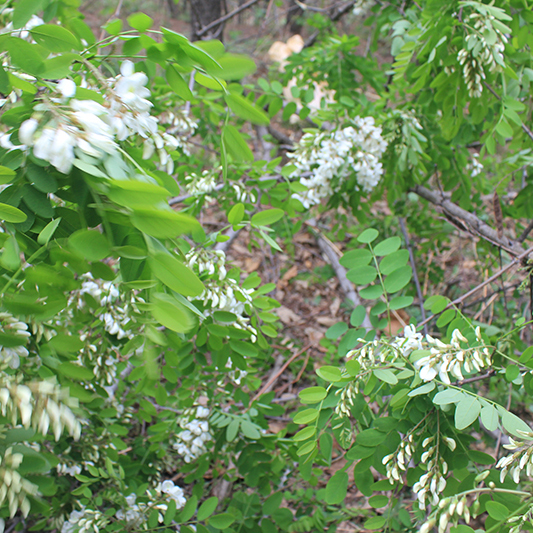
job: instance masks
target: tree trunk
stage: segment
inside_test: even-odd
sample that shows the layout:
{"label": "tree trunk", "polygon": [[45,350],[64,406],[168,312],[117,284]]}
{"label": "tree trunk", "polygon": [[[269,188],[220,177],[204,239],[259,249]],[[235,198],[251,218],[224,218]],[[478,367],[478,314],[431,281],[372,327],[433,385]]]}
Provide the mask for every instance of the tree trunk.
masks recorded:
{"label": "tree trunk", "polygon": [[299,5],[293,0],[289,0],[289,6],[287,14],[287,19],[286,23],[289,28],[290,34],[300,34],[302,29],[301,18],[299,18],[303,15],[303,11]]}
{"label": "tree trunk", "polygon": [[224,24],[219,24],[210,29],[204,34],[199,34],[204,27],[217,20],[223,15],[223,4],[224,0],[188,0],[191,8],[192,40],[201,40],[216,39],[223,40],[223,34]]}
{"label": "tree trunk", "polygon": [[170,18],[174,19],[178,18],[178,8],[177,3],[173,0],[167,0],[167,4],[170,14]]}

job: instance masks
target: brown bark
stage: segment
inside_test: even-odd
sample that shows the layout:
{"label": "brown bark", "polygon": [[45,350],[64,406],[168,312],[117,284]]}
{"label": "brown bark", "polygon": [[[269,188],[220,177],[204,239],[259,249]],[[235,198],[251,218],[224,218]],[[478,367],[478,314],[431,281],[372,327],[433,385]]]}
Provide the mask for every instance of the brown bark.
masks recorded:
{"label": "brown bark", "polygon": [[303,11],[299,5],[293,0],[289,0],[289,6],[287,14],[287,19],[286,23],[289,28],[290,34],[300,34],[302,29],[301,16],[303,15]]}
{"label": "brown bark", "polygon": [[222,23],[217,25],[201,36],[199,34],[204,27],[217,20],[223,16],[223,0],[189,0],[189,4],[191,9],[192,40],[203,40],[216,39],[223,40],[223,34],[224,24]]}

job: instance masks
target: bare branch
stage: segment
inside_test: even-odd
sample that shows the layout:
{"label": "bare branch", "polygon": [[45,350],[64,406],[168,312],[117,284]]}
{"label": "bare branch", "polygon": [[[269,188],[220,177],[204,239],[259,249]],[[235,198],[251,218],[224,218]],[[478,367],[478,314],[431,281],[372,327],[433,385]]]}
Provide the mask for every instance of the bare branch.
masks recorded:
{"label": "bare branch", "polygon": [[[338,255],[329,240],[316,231],[311,220],[307,224],[313,232],[317,240],[318,245],[320,249],[326,256],[334,270],[342,289],[348,298],[352,303],[354,308],[363,304],[353,285],[348,279],[346,269],[340,264]],[[368,331],[373,329],[368,313],[366,313],[362,326]]]}
{"label": "bare branch", "polygon": [[[399,217],[400,227],[404,236],[407,248],[408,248],[411,265],[413,272],[413,276],[414,280],[420,307],[422,320],[425,321],[426,317],[424,306],[424,300],[417,272],[416,264],[413,252],[413,249],[405,223],[404,217]],[[424,324],[424,334],[427,335],[428,331],[427,324]]]}
{"label": "bare branch", "polygon": [[202,37],[204,35],[210,30],[220,24],[230,19],[241,12],[255,4],[260,0],[249,0],[248,2],[240,6],[234,10],[227,14],[210,23],[202,28],[196,33],[198,37]]}
{"label": "bare branch", "polygon": [[421,185],[417,185],[412,190],[417,194],[435,205],[439,206],[443,211],[454,223],[465,230],[486,240],[508,252],[512,256],[520,255],[523,249],[519,243],[504,236],[500,238],[497,231],[484,222],[475,215],[465,210],[458,206],[442,193],[432,191]]}
{"label": "bare branch", "polygon": [[[456,305],[457,305],[471,296],[487,285],[495,281],[504,273],[512,267],[526,258],[533,252],[533,246],[511,260],[511,262],[497,272],[492,276],[460,297],[459,297],[448,304],[441,312]],[[431,321],[437,315],[433,315],[417,325],[418,328]]]}

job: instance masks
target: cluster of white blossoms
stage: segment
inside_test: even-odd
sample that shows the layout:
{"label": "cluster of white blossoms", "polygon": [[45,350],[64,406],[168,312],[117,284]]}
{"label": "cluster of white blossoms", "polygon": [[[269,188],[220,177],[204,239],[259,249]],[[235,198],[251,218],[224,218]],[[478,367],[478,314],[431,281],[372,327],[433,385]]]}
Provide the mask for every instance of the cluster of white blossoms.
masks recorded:
{"label": "cluster of white blossoms", "polygon": [[[125,497],[125,507],[116,511],[114,517],[117,521],[124,522],[128,531],[136,531],[140,529],[148,530],[148,516],[153,509],[159,510],[158,522],[163,523],[165,513],[168,507],[168,502],[173,499],[176,504],[176,510],[180,510],[187,503],[182,489],[170,480],[165,480],[154,488],[146,491],[149,501],[145,502],[137,502],[137,497],[134,493]],[[97,533],[109,524],[110,518],[98,511],[81,506],[80,510],[75,510],[70,513],[69,517],[63,524],[61,533]]]}
{"label": "cluster of white blossoms", "polygon": [[38,490],[37,486],[22,477],[17,470],[23,459],[22,453],[14,453],[12,448],[8,447],[4,453],[3,457],[0,458],[0,506],[7,500],[11,517],[13,517],[19,508],[25,518],[28,514],[31,506],[28,496],[34,496],[38,495]]}
{"label": "cluster of white blossoms", "polygon": [[409,432],[401,442],[397,449],[394,453],[387,455],[382,459],[382,463],[386,468],[386,475],[392,485],[393,484],[400,481],[402,473],[406,471],[413,455],[415,447],[413,432]]}
{"label": "cluster of white blossoms", "polygon": [[509,533],[519,533],[529,530],[531,525],[533,522],[533,507],[531,507],[523,514],[511,517],[506,523],[510,526]]}
{"label": "cluster of white blossoms", "polygon": [[526,475],[531,477],[533,473],[533,432],[525,432],[518,430],[521,435],[529,440],[528,443],[509,437],[509,444],[505,444],[503,447],[509,450],[513,451],[513,453],[500,459],[495,467],[501,468],[500,478],[502,483],[509,472],[515,483],[519,483],[521,472],[525,469]]}
{"label": "cluster of white blossoms", "polygon": [[438,505],[438,513],[428,519],[420,528],[419,533],[430,533],[438,522],[438,533],[447,533],[449,524],[451,523],[456,527],[460,519],[464,520],[468,524],[471,518],[471,514],[466,495],[461,496],[454,496],[441,499]]}
{"label": "cluster of white blossoms", "polygon": [[356,0],[353,7],[352,12],[356,16],[363,16],[367,14],[370,10],[376,3],[375,0]]}
{"label": "cluster of white blossoms", "polygon": [[[288,154],[296,168],[291,177],[299,177],[301,184],[308,188],[306,192],[292,194],[307,208],[318,203],[324,198],[328,198],[335,192],[339,191],[344,181],[351,175],[355,174],[359,189],[365,192],[371,192],[378,183],[383,173],[383,168],[380,160],[387,147],[387,143],[382,136],[381,126],[376,126],[373,117],[356,117],[353,122],[355,127],[350,126],[331,132],[322,132],[306,133],[298,143],[294,152]],[[311,177],[302,177],[308,173]]]}
{"label": "cluster of white blossoms", "polygon": [[199,297],[189,297],[189,301],[203,301],[203,314],[210,315],[217,311],[226,311],[232,313],[237,317],[233,327],[251,332],[251,341],[255,342],[257,338],[257,331],[250,323],[250,318],[246,316],[247,312],[246,307],[252,305],[252,297],[253,289],[243,289],[237,281],[232,278],[228,277],[225,265],[226,261],[225,253],[220,250],[207,250],[198,248],[192,249],[187,253],[185,258],[187,266],[200,276],[206,289]]}
{"label": "cluster of white blossoms", "polygon": [[205,195],[205,199],[207,202],[211,202],[215,199],[208,194],[215,191],[217,187],[217,180],[220,169],[205,170],[199,175],[193,172],[185,177],[184,188],[189,195],[194,196]]}
{"label": "cluster of white blossoms", "polygon": [[187,113],[183,111],[178,111],[174,112],[169,112],[160,117],[160,122],[165,125],[167,133],[175,139],[179,148],[181,148],[186,155],[190,155],[190,145],[189,140],[194,134],[198,126],[198,122]]}
{"label": "cluster of white blossoms", "polygon": [[465,27],[468,33],[465,40],[466,48],[461,49],[458,53],[457,58],[463,69],[463,75],[470,97],[479,98],[483,91],[483,82],[486,78],[485,68],[492,72],[501,71],[505,66],[503,53],[508,39],[505,33],[512,31],[491,14],[484,12],[474,12],[465,19]]}
{"label": "cluster of white blossoms", "polygon": [[17,149],[27,151],[31,148],[35,156],[48,162],[64,174],[68,174],[77,159],[92,163],[101,161],[109,157],[118,157],[119,149],[119,142],[138,134],[143,140],[144,150],[143,158],[149,159],[157,149],[161,164],[170,173],[173,169],[173,162],[168,153],[179,147],[179,142],[170,133],[158,133],[158,120],[149,114],[152,104],[148,99],[151,93],[147,87],[148,77],[143,72],[135,72],[133,63],[129,60],[122,62],[120,75],[105,81],[102,90],[106,95],[103,104],[90,100],[80,100],[75,98],[77,87],[76,83],[69,79],[60,80],[55,87],[56,97],[48,97],[34,107],[34,115],[20,126],[18,136],[22,145],[12,145],[9,134],[3,134],[0,144],[7,149]]}
{"label": "cluster of white blossoms", "polygon": [[160,501],[152,507],[160,511],[158,519],[161,524],[164,518],[164,514],[167,510],[169,500],[174,500],[177,510],[183,508],[187,501],[185,497],[182,489],[171,480],[165,480],[164,482],[158,483],[154,490],[148,492],[155,499]]}
{"label": "cluster of white blossoms", "polygon": [[56,466],[57,473],[60,475],[65,475],[74,476],[82,473],[82,467],[78,464],[71,464],[69,465],[65,463],[61,463]]}
{"label": "cluster of white blossoms", "polygon": [[81,506],[80,510],[74,510],[70,513],[69,518],[62,524],[61,533],[97,533],[106,526],[109,522],[108,518],[100,511],[86,508],[85,506]]}
{"label": "cluster of white blossoms", "polygon": [[479,161],[479,154],[475,153],[474,153],[470,162],[467,166],[466,169],[470,172],[470,176],[473,178],[479,175],[483,172],[484,168],[483,164]]}
{"label": "cluster of white blossoms", "polygon": [[468,339],[457,329],[453,330],[449,345],[428,335],[424,337],[418,333],[412,324],[404,328],[404,337],[397,337],[392,344],[407,358],[413,350],[425,350],[430,352],[413,362],[421,377],[425,381],[431,381],[438,376],[446,385],[451,383],[449,374],[459,380],[464,379],[462,369],[469,373],[475,370],[479,372],[483,368],[491,365],[491,356],[488,347],[484,345],[479,326],[474,330],[479,345],[472,348],[464,348],[460,343],[468,343]]}
{"label": "cluster of white blossoms", "polygon": [[77,400],[69,396],[68,389],[63,389],[53,381],[30,382],[26,384],[17,383],[16,378],[3,374],[0,378],[0,408],[2,415],[10,419],[12,424],[16,425],[19,419],[22,425],[26,428],[32,427],[45,436],[51,428],[57,441],[65,429],[76,439],[79,439],[81,432],[81,424],[70,408],[78,406]]}
{"label": "cluster of white blossoms", "polygon": [[4,346],[0,344],[0,363],[7,364],[10,368],[15,369],[20,366],[20,358],[28,357],[29,353],[24,345],[31,335],[28,329],[28,325],[6,312],[0,312],[0,332],[7,337],[11,337],[16,345],[16,340],[20,344],[13,346]]}
{"label": "cluster of white blossoms", "polygon": [[[446,486],[446,481],[445,476],[448,471],[448,466],[446,462],[439,454],[438,437],[432,436],[427,438],[422,442],[422,447],[425,451],[421,454],[421,463],[426,465],[426,471],[413,486],[413,490],[418,500],[419,509],[426,510],[426,499],[433,506],[438,505],[440,499],[439,495],[443,492]],[[446,445],[453,451],[456,446],[455,440],[448,438],[442,438]]]}
{"label": "cluster of white blossoms", "polygon": [[173,446],[177,453],[182,456],[185,462],[189,463],[207,452],[207,443],[213,439],[211,432],[208,419],[210,412],[208,408],[198,406],[196,409],[186,410],[179,422],[182,431],[177,434],[177,439]]}

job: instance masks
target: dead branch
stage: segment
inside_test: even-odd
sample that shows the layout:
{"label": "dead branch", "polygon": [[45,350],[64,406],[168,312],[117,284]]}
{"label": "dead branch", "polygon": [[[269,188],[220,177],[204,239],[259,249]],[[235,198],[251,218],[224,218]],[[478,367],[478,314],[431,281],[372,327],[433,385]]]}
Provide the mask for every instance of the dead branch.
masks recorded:
{"label": "dead branch", "polygon": [[[348,279],[346,275],[347,273],[346,269],[340,264],[339,257],[332,244],[313,227],[314,225],[312,220],[306,223],[309,226],[317,240],[317,244],[322,252],[327,258],[335,272],[340,285],[346,296],[352,303],[354,308],[363,304],[353,285]],[[374,329],[370,321],[368,313],[367,311],[362,326],[368,331]]]}
{"label": "dead branch", "polygon": [[249,0],[248,2],[240,6],[239,7],[205,26],[195,33],[198,37],[202,37],[204,35],[210,30],[220,24],[232,18],[241,12],[255,4],[260,0]]}
{"label": "dead branch", "polygon": [[497,231],[484,222],[475,215],[461,208],[451,201],[448,196],[440,192],[434,192],[421,185],[416,185],[412,190],[421,197],[441,208],[445,215],[460,228],[465,230],[490,242],[506,251],[511,255],[515,257],[521,254],[523,250],[519,243],[504,236],[500,238]]}
{"label": "dead branch", "polygon": [[[529,256],[533,251],[533,246],[511,260],[511,262],[497,272],[492,276],[463,295],[450,302],[441,312],[459,304],[487,285],[497,280],[499,277],[513,266]],[[418,328],[431,321],[437,315],[433,315],[417,325]]]}

